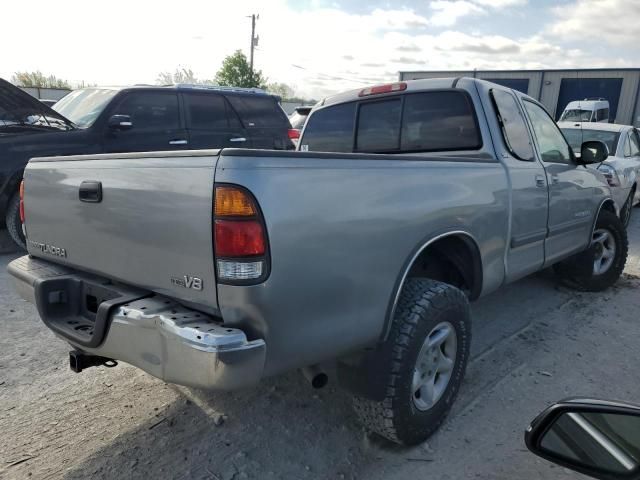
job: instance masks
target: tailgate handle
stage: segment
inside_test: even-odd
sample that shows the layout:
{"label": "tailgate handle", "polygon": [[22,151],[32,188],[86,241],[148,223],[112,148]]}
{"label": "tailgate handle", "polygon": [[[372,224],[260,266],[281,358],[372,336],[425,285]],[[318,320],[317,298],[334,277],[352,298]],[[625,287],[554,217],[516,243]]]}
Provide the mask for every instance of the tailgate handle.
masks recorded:
{"label": "tailgate handle", "polygon": [[79,197],[80,201],[92,203],[97,203],[101,202],[102,198],[102,185],[100,181],[83,181],[80,186],[79,191]]}

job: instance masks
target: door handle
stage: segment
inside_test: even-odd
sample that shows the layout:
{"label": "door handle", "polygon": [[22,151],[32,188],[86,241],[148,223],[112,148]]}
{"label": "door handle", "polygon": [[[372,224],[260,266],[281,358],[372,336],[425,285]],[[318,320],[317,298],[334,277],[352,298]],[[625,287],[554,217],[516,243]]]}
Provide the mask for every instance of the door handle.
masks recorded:
{"label": "door handle", "polygon": [[546,187],[546,185],[545,178],[541,175],[536,175],[535,177],[536,185],[537,187],[542,188]]}
{"label": "door handle", "polygon": [[101,202],[102,198],[102,187],[101,182],[97,181],[84,181],[80,183],[79,192],[79,200],[83,202],[93,203],[97,203]]}
{"label": "door handle", "polygon": [[238,142],[238,143],[242,142],[246,142],[246,138],[244,137],[236,137],[228,139],[230,140],[228,141],[232,142]]}
{"label": "door handle", "polygon": [[553,184],[557,184],[559,183],[559,179],[558,175],[552,175],[551,180],[552,178],[552,182]]}
{"label": "door handle", "polygon": [[171,145],[184,145],[188,144],[188,141],[184,139],[176,139],[169,141],[170,146]]}

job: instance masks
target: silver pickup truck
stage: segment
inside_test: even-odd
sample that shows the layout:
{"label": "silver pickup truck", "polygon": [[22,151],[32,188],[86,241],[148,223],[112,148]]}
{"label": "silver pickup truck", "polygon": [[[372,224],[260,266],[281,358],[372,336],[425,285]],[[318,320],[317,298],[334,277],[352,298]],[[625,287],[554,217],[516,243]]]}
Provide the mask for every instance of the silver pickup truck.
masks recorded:
{"label": "silver pickup truck", "polygon": [[368,429],[402,444],[414,444],[427,438],[443,420],[461,384],[469,354],[471,334],[469,302],[533,272],[553,265],[561,279],[580,289],[597,291],[612,285],[621,274],[627,257],[627,238],[603,175],[585,164],[604,161],[608,152],[601,142],[586,142],[577,161],[559,129],[539,103],[513,90],[470,78],[404,82],[367,88],[326,99],[313,109],[300,140],[300,152],[242,150],[163,152],[31,159],[24,174],[21,207],[29,254],[10,263],[9,270],[21,295],[36,305],[44,324],[73,348],[69,360],[74,371],[122,360],[166,381],[200,388],[231,389],[257,384],[261,378],[301,367],[314,386],[323,386],[330,371],[353,394],[355,410]]}

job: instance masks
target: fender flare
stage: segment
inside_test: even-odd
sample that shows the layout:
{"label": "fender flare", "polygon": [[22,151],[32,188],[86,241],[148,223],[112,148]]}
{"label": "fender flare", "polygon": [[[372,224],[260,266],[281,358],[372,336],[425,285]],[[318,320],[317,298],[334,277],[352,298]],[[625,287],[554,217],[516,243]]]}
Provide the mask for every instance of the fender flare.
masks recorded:
{"label": "fender flare", "polygon": [[385,315],[385,319],[380,338],[381,343],[387,338],[399,299],[403,287],[410,271],[416,261],[427,248],[437,241],[452,236],[456,236],[463,239],[467,244],[472,252],[473,259],[474,285],[469,297],[472,299],[478,298],[482,290],[483,278],[483,270],[482,259],[477,241],[472,234],[466,230],[451,230],[429,237],[421,242],[411,253],[407,258],[397,276],[387,310]]}

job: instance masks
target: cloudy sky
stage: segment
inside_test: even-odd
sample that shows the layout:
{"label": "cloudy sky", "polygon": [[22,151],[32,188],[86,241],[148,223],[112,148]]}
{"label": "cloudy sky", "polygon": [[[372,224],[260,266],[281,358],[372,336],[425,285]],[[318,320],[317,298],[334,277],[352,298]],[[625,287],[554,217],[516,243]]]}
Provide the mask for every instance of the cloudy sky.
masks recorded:
{"label": "cloudy sky", "polygon": [[248,53],[250,38],[250,13],[261,15],[256,25],[260,43],[255,53],[256,66],[272,81],[289,83],[299,95],[315,98],[361,85],[397,79],[398,70],[630,67],[640,67],[640,0],[399,0],[394,2],[379,0],[183,0],[170,2],[138,0],[30,0],[26,2],[3,2],[3,48],[0,57],[0,77],[9,79],[14,71],[37,70],[70,80],[102,84],[154,83],[159,72],[183,66],[193,69],[198,78],[213,78],[223,58],[238,48]]}

